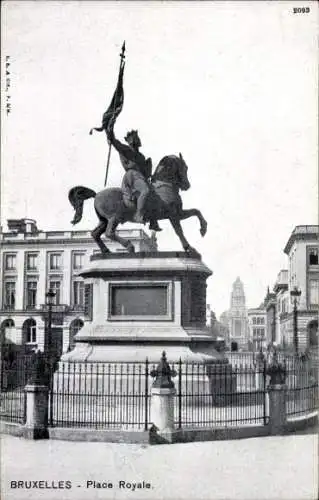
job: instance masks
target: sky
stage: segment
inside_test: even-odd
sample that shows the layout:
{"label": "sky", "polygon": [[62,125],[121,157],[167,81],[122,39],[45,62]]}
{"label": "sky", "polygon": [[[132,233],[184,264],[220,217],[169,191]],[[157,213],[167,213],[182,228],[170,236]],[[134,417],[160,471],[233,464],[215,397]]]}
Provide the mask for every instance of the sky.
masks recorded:
{"label": "sky", "polygon": [[[73,213],[67,197],[69,188],[81,184],[97,191],[103,188],[108,147],[104,133],[89,135],[89,128],[100,125],[102,115],[109,103],[117,81],[120,48],[125,39],[127,48],[124,81],[125,102],[115,126],[115,134],[121,141],[128,129],[138,129],[142,142],[141,151],[157,165],[163,156],[181,152],[188,165],[191,188],[182,195],[184,208],[199,208],[208,222],[208,233],[201,238],[197,219],[182,222],[186,237],[214,273],[208,282],[208,301],[217,315],[229,308],[232,284],[238,275],[244,283],[247,307],[256,307],[263,301],[268,284],[272,288],[279,270],[288,266],[283,249],[295,225],[318,224],[317,131],[317,48],[318,6],[316,2],[301,2],[310,12],[297,14],[293,12],[296,2],[280,1],[238,2],[187,2],[15,1],[2,1],[2,78],[1,223],[5,230],[7,218],[33,217],[42,230],[70,230]],[[158,235],[159,250],[181,250],[180,243],[168,221],[160,221],[163,232]],[[108,186],[119,186],[124,172],[114,150],[111,155]],[[83,218],[76,229],[92,229],[98,224],[91,199],[85,205]],[[9,56],[10,88],[6,90],[7,79],[3,68]],[[4,108],[7,100],[11,102],[11,112],[7,115]]]}

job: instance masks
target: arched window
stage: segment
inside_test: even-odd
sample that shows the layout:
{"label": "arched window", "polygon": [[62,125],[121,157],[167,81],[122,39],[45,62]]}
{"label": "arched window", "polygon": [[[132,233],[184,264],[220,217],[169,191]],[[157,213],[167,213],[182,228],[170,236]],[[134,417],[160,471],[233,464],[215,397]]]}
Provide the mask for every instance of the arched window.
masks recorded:
{"label": "arched window", "polygon": [[318,347],[318,320],[314,319],[310,321],[307,326],[308,336],[308,344],[310,348]]}
{"label": "arched window", "polygon": [[0,330],[1,339],[1,343],[3,343],[7,340],[5,339],[11,339],[11,331],[15,326],[15,325],[14,321],[10,318],[9,318],[5,320],[4,320],[1,325]]}
{"label": "arched window", "polygon": [[24,343],[36,343],[37,339],[36,338],[36,321],[32,318],[30,318],[25,321],[22,328],[23,334]]}
{"label": "arched window", "polygon": [[75,346],[74,337],[78,332],[84,325],[84,323],[81,319],[77,318],[78,319],[73,320],[70,325],[69,345],[69,350],[72,350],[74,347]]}

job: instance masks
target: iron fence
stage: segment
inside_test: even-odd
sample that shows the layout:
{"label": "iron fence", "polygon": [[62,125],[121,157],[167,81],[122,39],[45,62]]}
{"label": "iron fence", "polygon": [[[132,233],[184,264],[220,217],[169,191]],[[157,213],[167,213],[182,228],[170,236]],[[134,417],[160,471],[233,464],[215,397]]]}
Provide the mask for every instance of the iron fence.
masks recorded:
{"label": "iron fence", "polygon": [[[54,376],[49,399],[49,426],[124,429],[134,428],[147,430],[151,424],[150,402],[152,379],[150,374],[155,367],[146,360],[144,363],[61,363],[59,369]],[[176,371],[175,418],[177,427],[194,426],[232,426],[258,423],[263,426],[268,420],[265,385],[266,381],[265,364],[255,367],[241,365],[235,367],[227,363],[209,365],[180,362],[170,366]]]}
{"label": "iron fence", "polygon": [[[248,352],[225,352],[225,356],[229,361],[231,363],[237,366],[241,365],[248,366],[254,366],[259,363],[260,356],[260,352],[256,351],[250,351]],[[284,351],[277,351],[277,355],[279,362],[285,362],[288,364],[293,363],[295,359],[295,355],[292,353],[288,353]],[[262,356],[267,362],[269,359],[269,351],[263,351]]]}
{"label": "iron fence", "polygon": [[1,365],[0,390],[0,419],[11,422],[21,423],[25,423],[26,409],[26,397],[24,389],[32,373],[33,367],[33,355],[21,355],[13,359],[2,359]]}
{"label": "iron fence", "polygon": [[149,373],[149,364],[147,360],[143,363],[61,363],[59,369],[53,377],[49,398],[49,425],[61,427],[76,427],[126,429],[130,428],[141,429],[148,429],[150,406],[150,387],[151,381]]}
{"label": "iron fence", "polygon": [[[151,373],[156,366],[146,361],[141,363],[82,363],[60,362],[50,382],[48,419],[49,427],[76,427],[102,429],[124,429],[147,430],[151,425],[151,389],[153,381]],[[176,428],[203,427],[230,427],[256,425],[267,425],[269,418],[267,387],[269,382],[266,360],[250,360],[246,363],[236,362],[234,357],[232,363],[228,362],[207,364],[178,362],[169,366],[177,372],[174,380],[176,392],[174,397],[175,421]],[[295,418],[306,414],[315,410],[318,402],[318,383],[316,371],[311,360],[293,357],[285,358],[287,392],[286,413],[288,418]],[[24,388],[32,373],[34,358],[25,355],[12,363],[2,364],[0,418],[7,421],[25,423],[26,399]]]}
{"label": "iron fence", "polygon": [[316,411],[318,407],[318,376],[316,363],[314,363],[312,359],[302,358],[289,359],[290,363],[286,363],[286,382],[287,386],[286,409],[286,414],[288,418],[300,417],[301,416]]}
{"label": "iron fence", "polygon": [[239,426],[256,424],[265,425],[268,421],[268,407],[266,399],[266,377],[265,364],[253,367],[249,365],[232,365],[228,363],[217,364],[187,363],[180,362],[175,368],[177,374],[175,404],[176,424],[178,428],[189,427],[218,427]]}

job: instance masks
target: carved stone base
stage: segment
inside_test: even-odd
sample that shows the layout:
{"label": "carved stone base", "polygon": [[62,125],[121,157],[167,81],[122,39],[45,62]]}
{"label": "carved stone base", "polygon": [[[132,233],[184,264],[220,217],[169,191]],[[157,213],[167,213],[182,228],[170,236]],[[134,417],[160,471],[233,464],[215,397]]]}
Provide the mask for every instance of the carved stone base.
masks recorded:
{"label": "carved stone base", "polygon": [[87,314],[89,319],[75,337],[76,344],[74,350],[63,355],[61,361],[82,362],[143,362],[147,358],[152,362],[157,363],[165,349],[169,363],[176,362],[180,359],[185,362],[198,362],[220,360],[224,358],[214,349],[215,341],[206,325],[206,280],[212,273],[202,261],[200,255],[192,256],[183,252],[156,252],[152,253],[95,255],[91,257],[91,264],[80,273],[84,277],[87,293]]}

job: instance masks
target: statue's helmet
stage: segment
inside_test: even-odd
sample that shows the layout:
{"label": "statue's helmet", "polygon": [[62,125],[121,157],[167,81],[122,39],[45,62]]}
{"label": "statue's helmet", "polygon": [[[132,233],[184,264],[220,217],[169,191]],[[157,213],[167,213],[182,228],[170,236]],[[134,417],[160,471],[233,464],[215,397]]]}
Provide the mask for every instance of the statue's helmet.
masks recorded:
{"label": "statue's helmet", "polygon": [[133,144],[140,148],[141,144],[141,141],[139,137],[138,132],[137,130],[132,130],[126,133],[125,140],[128,144],[133,145]]}

